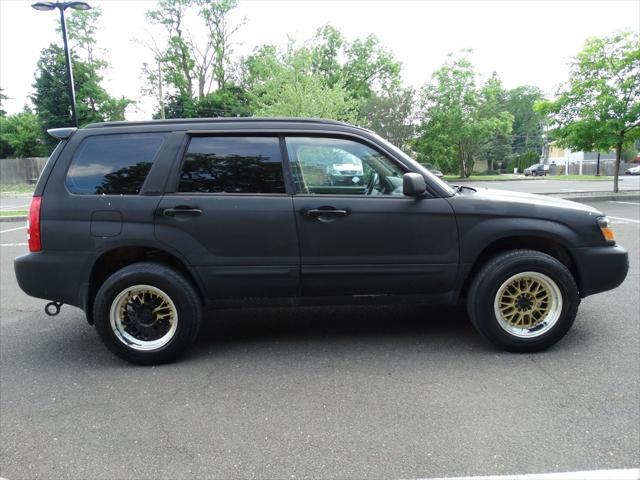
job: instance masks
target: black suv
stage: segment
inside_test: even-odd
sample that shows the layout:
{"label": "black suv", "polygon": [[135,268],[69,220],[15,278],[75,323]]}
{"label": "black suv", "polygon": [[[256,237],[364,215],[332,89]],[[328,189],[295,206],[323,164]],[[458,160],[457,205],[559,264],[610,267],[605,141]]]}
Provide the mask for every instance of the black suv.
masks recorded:
{"label": "black suv", "polygon": [[[606,216],[592,208],[563,200],[518,193],[449,186],[388,142],[369,131],[335,121],[251,118],[100,123],[81,129],[58,129],[49,132],[60,140],[39,179],[29,213],[29,253],[14,260],[19,286],[29,295],[54,301],[54,314],[62,302],[82,308],[106,345],[116,354],[132,362],[150,364],[171,361],[195,340],[205,308],[226,306],[394,302],[413,301],[453,305],[464,299],[474,327],[495,343],[510,351],[536,351],[554,344],[571,328],[581,297],[615,288],[624,280],[629,266],[626,250],[616,244]],[[331,177],[333,165],[354,165],[348,181],[336,183]]]}

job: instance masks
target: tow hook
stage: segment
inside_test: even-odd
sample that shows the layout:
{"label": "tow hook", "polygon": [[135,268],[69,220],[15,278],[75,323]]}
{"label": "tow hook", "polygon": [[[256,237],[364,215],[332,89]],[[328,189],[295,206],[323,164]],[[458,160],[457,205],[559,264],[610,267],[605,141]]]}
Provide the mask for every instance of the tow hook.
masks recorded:
{"label": "tow hook", "polygon": [[59,314],[63,303],[54,301],[47,304],[44,309],[46,314],[50,316],[55,316]]}

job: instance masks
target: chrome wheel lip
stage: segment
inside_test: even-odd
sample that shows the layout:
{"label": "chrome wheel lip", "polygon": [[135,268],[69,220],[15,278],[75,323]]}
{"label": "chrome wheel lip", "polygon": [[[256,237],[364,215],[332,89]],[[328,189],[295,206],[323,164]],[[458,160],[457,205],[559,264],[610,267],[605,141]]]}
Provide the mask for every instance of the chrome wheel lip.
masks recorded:
{"label": "chrome wheel lip", "polygon": [[[112,302],[109,315],[111,328],[116,337],[122,343],[128,347],[140,351],[151,351],[159,349],[168,344],[173,338],[177,330],[178,320],[178,313],[174,303],[169,296],[159,288],[148,285],[140,284],[127,287],[118,294]],[[151,293],[161,298],[166,302],[171,313],[170,328],[162,337],[154,340],[145,340],[137,338],[126,331],[123,323],[123,319],[120,313],[127,296],[136,291],[143,291]]]}
{"label": "chrome wheel lip", "polygon": [[[539,337],[543,335],[553,328],[558,321],[562,313],[563,303],[563,297],[560,289],[556,282],[546,275],[540,272],[526,271],[513,275],[503,282],[498,289],[494,298],[494,313],[500,327],[509,334],[516,337],[529,339]],[[547,312],[540,322],[531,328],[521,328],[513,325],[503,316],[500,306],[501,300],[506,289],[515,282],[524,279],[531,279],[542,285],[548,293],[550,304]]]}

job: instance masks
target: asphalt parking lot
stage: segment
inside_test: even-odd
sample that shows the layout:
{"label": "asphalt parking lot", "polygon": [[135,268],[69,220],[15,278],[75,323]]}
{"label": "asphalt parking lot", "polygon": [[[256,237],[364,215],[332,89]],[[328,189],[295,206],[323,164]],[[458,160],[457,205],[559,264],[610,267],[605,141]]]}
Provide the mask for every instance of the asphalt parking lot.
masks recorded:
{"label": "asphalt parking lot", "polygon": [[23,223],[0,222],[0,476],[10,480],[22,478],[397,478],[530,473],[638,467],[640,444],[640,254],[640,203],[634,202],[599,202],[591,204],[613,217],[618,241],[630,251],[631,267],[626,282],[616,290],[584,299],[574,326],[565,339],[546,352],[529,355],[508,354],[495,350],[475,333],[462,310],[427,308],[423,306],[232,310],[211,315],[194,349],[179,363],[158,367],[135,367],[108,353],[79,309],[64,306],[60,315],[51,319],[43,314],[44,301],[24,296],[15,283],[12,258],[26,251]]}

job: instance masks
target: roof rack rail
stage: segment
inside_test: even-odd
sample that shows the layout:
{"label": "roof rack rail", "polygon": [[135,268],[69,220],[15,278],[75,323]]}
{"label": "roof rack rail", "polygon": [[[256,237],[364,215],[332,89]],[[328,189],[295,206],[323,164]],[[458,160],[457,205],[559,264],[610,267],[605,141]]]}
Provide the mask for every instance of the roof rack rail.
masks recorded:
{"label": "roof rack rail", "polygon": [[136,121],[113,121],[87,124],[84,128],[94,128],[133,125],[139,126],[150,125],[190,124],[209,123],[232,123],[251,122],[255,123],[266,122],[286,122],[305,123],[326,124],[352,126],[344,122],[333,120],[317,118],[286,118],[282,117],[278,118],[250,117],[216,117],[214,118],[199,118],[177,119],[150,120]]}

